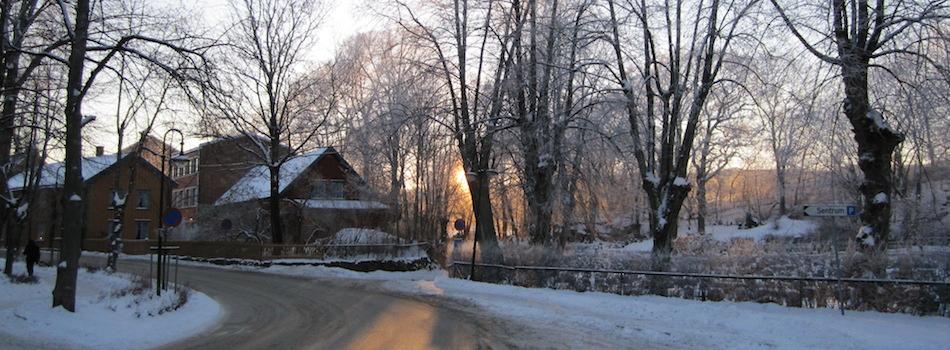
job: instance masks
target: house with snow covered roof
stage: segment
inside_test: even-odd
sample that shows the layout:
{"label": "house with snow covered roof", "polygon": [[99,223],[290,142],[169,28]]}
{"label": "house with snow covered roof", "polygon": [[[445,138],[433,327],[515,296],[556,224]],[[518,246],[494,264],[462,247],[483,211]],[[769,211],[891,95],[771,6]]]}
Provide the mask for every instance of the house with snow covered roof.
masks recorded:
{"label": "house with snow covered roof", "polygon": [[[127,192],[133,167],[135,174],[134,187],[128,197],[123,225],[123,238],[129,240],[154,238],[158,217],[159,193],[161,186],[161,181],[165,181],[166,199],[176,184],[169,176],[165,176],[149,161],[141,157],[126,154],[119,160],[115,154],[104,154],[103,148],[99,147],[95,156],[83,158],[81,171],[86,184],[86,225],[83,238],[105,238],[115,224],[114,220],[113,195],[116,190],[116,175],[119,174],[118,191]],[[55,231],[61,217],[60,202],[64,178],[65,166],[62,162],[43,165],[37,174],[27,174],[22,172],[9,178],[8,185],[15,195],[27,195],[31,197],[27,228],[31,238],[50,239]],[[26,189],[35,189],[35,191],[23,191]]]}
{"label": "house with snow covered roof", "polygon": [[[198,239],[242,239],[256,231],[266,230],[266,202],[270,196],[270,177],[268,168],[248,150],[256,144],[245,136],[211,141],[184,153],[190,159],[172,169],[172,176],[179,184],[172,197],[174,206],[182,210],[187,223],[200,230]],[[288,242],[304,242],[313,237],[324,237],[343,227],[383,227],[388,209],[383,203],[365,198],[365,183],[334,147],[323,147],[292,157],[280,169],[279,190],[283,199],[282,218]]]}

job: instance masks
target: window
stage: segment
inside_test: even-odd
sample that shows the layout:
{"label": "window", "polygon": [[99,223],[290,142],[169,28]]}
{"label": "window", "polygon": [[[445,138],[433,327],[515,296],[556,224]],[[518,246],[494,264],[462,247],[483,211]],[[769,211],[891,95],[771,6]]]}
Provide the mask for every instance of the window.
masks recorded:
{"label": "window", "polygon": [[137,209],[148,209],[149,207],[150,198],[150,194],[149,190],[138,190],[138,196]]}
{"label": "window", "polygon": [[194,174],[198,172],[198,158],[192,158],[185,162],[174,164],[172,170],[172,177],[177,178]]}
{"label": "window", "polygon": [[316,199],[341,199],[345,197],[345,180],[316,180],[314,183],[311,194],[311,198]]}
{"label": "window", "polygon": [[184,189],[174,190],[172,194],[172,204],[174,207],[181,208],[193,207],[197,206],[198,192],[198,187],[190,187]]}
{"label": "window", "polygon": [[136,239],[148,239],[148,233],[150,221],[148,220],[136,220]]}

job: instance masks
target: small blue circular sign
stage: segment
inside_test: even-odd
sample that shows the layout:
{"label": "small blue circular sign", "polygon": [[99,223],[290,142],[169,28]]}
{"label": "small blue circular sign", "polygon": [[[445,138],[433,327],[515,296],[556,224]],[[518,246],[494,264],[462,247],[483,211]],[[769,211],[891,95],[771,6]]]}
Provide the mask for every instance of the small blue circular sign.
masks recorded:
{"label": "small blue circular sign", "polygon": [[454,226],[455,229],[460,231],[465,230],[466,226],[466,224],[464,220],[460,218],[455,221]]}
{"label": "small blue circular sign", "polygon": [[171,208],[166,212],[162,218],[162,222],[167,226],[172,227],[178,226],[182,220],[182,213],[176,208]]}

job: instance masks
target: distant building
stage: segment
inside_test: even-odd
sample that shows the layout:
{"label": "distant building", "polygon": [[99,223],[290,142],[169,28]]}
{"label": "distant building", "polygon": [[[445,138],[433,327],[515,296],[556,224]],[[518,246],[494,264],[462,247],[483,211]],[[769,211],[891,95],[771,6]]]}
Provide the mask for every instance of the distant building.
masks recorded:
{"label": "distant building", "polygon": [[[189,161],[174,165],[170,175],[179,185],[172,194],[172,205],[182,210],[187,225],[194,225],[200,232],[196,239],[251,239],[257,234],[269,229],[265,209],[270,193],[269,170],[252,150],[258,145],[246,136],[208,142],[184,153]],[[366,198],[365,183],[339,153],[332,147],[318,149],[293,157],[281,167],[280,191],[285,202],[281,209],[286,242],[305,242],[314,238],[327,236],[344,227],[381,227],[385,224],[389,208],[383,204]]]}

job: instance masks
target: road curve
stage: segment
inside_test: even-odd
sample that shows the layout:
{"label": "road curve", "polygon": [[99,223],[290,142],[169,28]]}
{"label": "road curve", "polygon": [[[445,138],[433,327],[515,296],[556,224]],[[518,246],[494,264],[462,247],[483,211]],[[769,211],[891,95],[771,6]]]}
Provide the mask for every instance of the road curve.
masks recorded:
{"label": "road curve", "polygon": [[[345,282],[323,279],[309,279],[215,268],[180,266],[179,277],[181,282],[212,297],[221,305],[223,314],[220,322],[204,333],[164,346],[169,349],[461,349],[495,348],[508,347],[494,342],[492,333],[481,324],[485,319],[471,317],[464,312],[441,307],[418,301],[385,294]],[[119,270],[141,274],[147,274],[147,263],[136,261],[121,261]]]}

